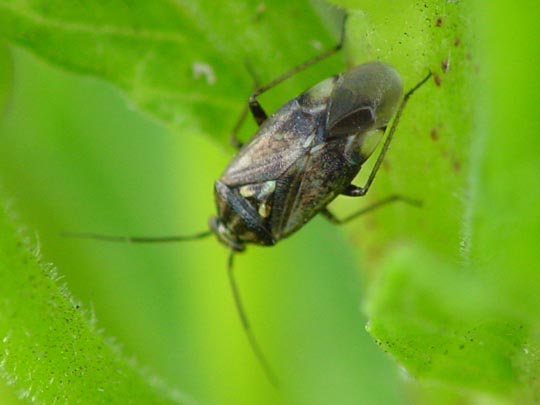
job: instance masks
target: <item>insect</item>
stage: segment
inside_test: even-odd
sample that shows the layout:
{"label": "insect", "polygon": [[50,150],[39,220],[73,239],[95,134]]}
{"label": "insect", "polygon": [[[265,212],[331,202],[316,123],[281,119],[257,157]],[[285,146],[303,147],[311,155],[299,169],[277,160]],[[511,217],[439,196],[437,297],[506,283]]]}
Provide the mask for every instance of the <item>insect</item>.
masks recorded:
{"label": "insect", "polygon": [[[345,22],[343,23],[340,41],[336,46],[284,74],[265,86],[260,87],[252,94],[231,135],[231,141],[239,150],[215,184],[214,189],[217,212],[209,221],[209,230],[189,236],[147,237],[121,237],[87,233],[69,235],[110,241],[144,243],[176,242],[204,238],[213,235],[230,249],[227,268],[234,301],[251,346],[270,381],[276,385],[277,380],[252,331],[245,312],[234,276],[233,260],[236,253],[244,251],[247,244],[271,246],[302,228],[313,217],[320,214],[335,224],[343,224],[368,211],[396,200],[416,203],[400,195],[393,195],[343,219],[336,217],[326,206],[339,195],[361,197],[367,193],[382,163],[404,108],[411,95],[430,78],[431,73],[403,96],[403,86],[399,73],[389,65],[381,62],[370,62],[324,80],[288,102],[269,117],[256,97],[297,73],[337,52],[343,46]],[[352,181],[383,138],[386,131],[388,133],[366,183],[362,186],[353,185]],[[236,138],[249,109],[260,128],[245,146]]]}

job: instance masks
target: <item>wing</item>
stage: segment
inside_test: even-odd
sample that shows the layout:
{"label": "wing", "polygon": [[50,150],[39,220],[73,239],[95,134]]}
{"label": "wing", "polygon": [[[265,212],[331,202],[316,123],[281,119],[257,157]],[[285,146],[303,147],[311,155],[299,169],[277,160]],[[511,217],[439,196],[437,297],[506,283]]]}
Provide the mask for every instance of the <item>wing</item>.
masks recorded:
{"label": "wing", "polygon": [[263,123],[250,142],[242,148],[222,174],[221,181],[229,186],[238,186],[274,180],[278,178],[310,149],[321,121],[322,114],[313,115],[306,114],[298,103],[298,99],[294,99],[285,105]]}
{"label": "wing", "polygon": [[275,188],[271,220],[271,232],[276,240],[283,239],[300,228],[343,191],[356,175],[361,167],[361,161],[354,162],[346,157],[358,150],[361,140],[357,137],[351,137],[347,139],[337,139],[327,143],[316,145],[301,158],[296,161],[278,181]]}
{"label": "wing", "polygon": [[[288,171],[277,183],[276,190],[274,194],[273,205],[270,224],[272,229],[270,231],[277,241],[287,235],[290,225],[293,220],[294,213],[298,213],[299,200],[301,197],[301,191],[305,177],[304,170],[311,160],[311,156],[305,154],[302,158],[297,160],[294,165],[290,167]],[[304,225],[303,219],[300,224]]]}
{"label": "wing", "polygon": [[399,74],[389,65],[379,62],[373,62],[360,65],[349,71],[340,75],[333,89],[328,110],[328,129],[330,138],[349,135],[364,132],[370,129],[383,127],[389,122],[397,108],[402,92],[402,83]]}

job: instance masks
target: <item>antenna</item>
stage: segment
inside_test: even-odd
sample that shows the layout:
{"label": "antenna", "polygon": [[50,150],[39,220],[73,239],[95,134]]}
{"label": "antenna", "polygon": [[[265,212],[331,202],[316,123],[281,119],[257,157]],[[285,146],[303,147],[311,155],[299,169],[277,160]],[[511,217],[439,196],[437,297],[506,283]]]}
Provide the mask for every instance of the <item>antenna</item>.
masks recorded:
{"label": "antenna", "polygon": [[231,250],[229,255],[227,269],[230,284],[236,308],[238,313],[244,330],[248,339],[250,345],[254,353],[262,367],[267,378],[272,385],[277,388],[278,386],[278,380],[264,355],[252,330],[241,300],[238,287],[234,275],[234,266],[233,266],[235,251]]}
{"label": "antenna", "polygon": [[200,239],[210,236],[213,233],[209,230],[191,235],[177,236],[179,235],[169,236],[150,237],[128,236],[116,236],[93,233],[83,233],[63,232],[61,235],[65,237],[85,239],[91,239],[110,242],[131,243],[169,243],[186,241]]}

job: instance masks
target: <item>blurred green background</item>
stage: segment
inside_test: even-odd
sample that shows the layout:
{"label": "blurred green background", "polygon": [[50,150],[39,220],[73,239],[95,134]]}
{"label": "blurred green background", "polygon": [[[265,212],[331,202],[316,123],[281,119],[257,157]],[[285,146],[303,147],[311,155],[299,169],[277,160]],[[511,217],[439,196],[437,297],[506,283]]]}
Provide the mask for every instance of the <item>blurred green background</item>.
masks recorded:
{"label": "blurred green background", "polygon": [[[74,296],[94,311],[100,325],[121,344],[125,352],[187,394],[216,403],[274,403],[278,402],[250,351],[233,305],[225,271],[227,251],[214,238],[190,243],[156,246],[126,245],[60,238],[62,231],[90,231],[123,235],[161,235],[196,232],[206,228],[207,220],[214,213],[213,184],[232,155],[215,143],[197,136],[171,136],[164,128],[135,112],[108,84],[61,72],[21,50],[13,49],[14,92],[2,124],[0,147],[5,158],[0,163],[4,187],[25,224],[38,236],[44,260],[55,263]],[[339,403],[355,403],[356,399],[375,393],[381,401],[397,401],[397,391],[388,380],[396,380],[395,371],[364,330],[365,319],[359,310],[360,289],[355,260],[342,232],[317,218],[307,229],[273,249],[251,248],[237,259],[238,280],[254,329],[281,378],[296,387],[293,395],[304,397],[305,403],[326,403],[343,395]],[[316,393],[307,388],[312,385],[324,385],[324,389]],[[369,393],[359,381],[370,383]]]}
{"label": "blurred green background", "polygon": [[[61,238],[62,231],[87,231],[124,235],[161,235],[197,232],[207,228],[207,219],[214,214],[213,184],[232,155],[232,151],[195,133],[170,134],[164,127],[137,112],[107,83],[58,70],[20,49],[9,47],[13,60],[13,91],[3,118],[0,135],[3,158],[0,164],[3,186],[27,227],[38,238],[45,261],[54,263],[74,296],[93,311],[101,328],[121,345],[125,354],[199,402],[225,404],[280,403],[280,399],[265,379],[248,346],[233,305],[225,271],[227,251],[213,239],[183,244],[155,246],[132,246]],[[342,232],[317,219],[304,231],[273,249],[251,248],[237,259],[238,281],[253,327],[281,379],[286,382],[288,403],[357,403],[359,398],[398,401],[396,370],[363,329],[366,321],[360,310],[360,286],[355,259]]]}
{"label": "blurred green background", "polygon": [[[375,196],[403,190],[426,201],[423,211],[397,206],[348,228],[347,234],[317,217],[300,232],[272,249],[251,247],[236,259],[238,282],[255,333],[284,385],[279,393],[268,384],[248,345],[233,305],[225,270],[227,251],[213,239],[180,244],[155,246],[113,244],[61,238],[62,231],[84,231],[122,235],[190,234],[205,229],[214,210],[212,187],[234,152],[223,143],[252,84],[243,66],[245,46],[264,82],[335,41],[337,20],[300,1],[282,16],[271,4],[253,2],[242,8],[236,1],[221,10],[204,1],[192,3],[213,26],[202,24],[203,29],[223,35],[209,38],[218,50],[233,48],[226,60],[204,48],[185,48],[184,60],[206,54],[218,73],[218,85],[213,87],[180,64],[147,72],[146,80],[185,87],[188,101],[171,97],[173,115],[140,92],[106,64],[116,56],[130,76],[128,57],[105,52],[107,61],[91,59],[85,67],[66,61],[75,48],[34,49],[69,68],[65,71],[13,44],[0,43],[0,186],[48,263],[53,262],[74,297],[94,314],[98,326],[130,358],[171,387],[203,404],[280,404],[506,403],[510,388],[495,387],[497,378],[466,383],[427,367],[422,358],[434,348],[420,332],[439,333],[430,322],[418,325],[418,312],[407,318],[417,299],[437,325],[437,299],[442,299],[441,312],[459,309],[457,320],[470,320],[476,302],[480,312],[500,298],[496,309],[525,327],[529,335],[513,349],[537,354],[537,282],[534,246],[538,240],[538,215],[534,213],[538,142],[525,142],[539,130],[533,107],[538,81],[533,73],[538,65],[538,31],[533,23],[539,7],[532,0],[504,8],[503,2],[477,2],[465,7],[462,2],[379,2],[354,0],[338,2],[351,11],[348,50],[265,98],[270,110],[309,85],[352,64],[379,57],[396,65],[409,88],[430,67],[444,82],[440,93],[433,81],[412,100],[396,136],[409,135],[408,140],[392,146],[389,163],[376,182]],[[537,357],[524,366],[508,365],[509,385],[529,385],[538,392],[538,382],[530,381],[538,369]],[[418,383],[376,344],[366,330],[366,304],[375,321],[370,327],[382,345],[414,372],[427,378]],[[386,272],[401,275],[379,289],[384,293],[365,299],[373,278]],[[470,363],[482,364],[470,351],[461,357],[451,352],[448,370]],[[20,387],[0,387],[1,404],[19,403]],[[470,289],[457,295],[464,274],[483,275],[488,267],[492,272],[485,292],[483,280],[465,278]],[[393,342],[390,330],[405,319],[402,341]],[[29,38],[20,39],[15,31],[6,35],[19,45],[33,47]],[[516,232],[510,242],[494,238],[507,228]],[[340,213],[355,207],[357,201],[338,202]],[[0,1],[0,23],[13,10]],[[237,28],[244,17],[249,22],[247,39]],[[188,20],[178,22],[177,30],[193,34]],[[69,69],[98,75],[107,81],[71,73]],[[441,59],[452,63],[449,75],[444,77]],[[453,268],[472,270],[453,279]],[[501,193],[488,194],[477,181]],[[525,393],[521,398],[532,403],[539,398]],[[499,154],[483,154],[491,145]],[[493,128],[493,117],[499,117],[501,126]],[[515,172],[511,170],[516,161],[523,162]],[[492,246],[509,246],[507,253]],[[509,136],[496,138],[499,129]],[[528,234],[518,234],[524,223]],[[223,18],[238,15],[239,22]],[[209,99],[200,96],[208,87]],[[470,292],[478,299],[469,304]],[[125,400],[137,404],[137,396]],[[492,328],[497,339],[501,330]]]}

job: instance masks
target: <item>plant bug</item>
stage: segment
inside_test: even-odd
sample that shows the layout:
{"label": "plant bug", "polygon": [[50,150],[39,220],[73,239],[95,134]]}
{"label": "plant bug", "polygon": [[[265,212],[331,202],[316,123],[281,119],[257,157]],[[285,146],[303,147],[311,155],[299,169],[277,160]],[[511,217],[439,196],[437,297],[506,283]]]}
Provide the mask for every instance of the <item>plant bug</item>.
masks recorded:
{"label": "plant bug", "polygon": [[[267,116],[257,97],[299,72],[332,55],[342,48],[345,35],[345,20],[339,43],[332,48],[296,67],[254,91],[233,130],[229,140],[239,150],[214,185],[217,214],[209,219],[209,230],[188,236],[142,237],[124,237],[87,233],[67,234],[71,236],[119,242],[148,243],[180,242],[204,238],[214,234],[218,240],[230,249],[227,270],[236,308],[252,349],[270,382],[277,386],[277,380],[253,333],[244,309],[234,275],[233,259],[236,253],[244,251],[246,244],[271,246],[297,231],[319,213],[335,224],[343,224],[369,211],[394,201],[400,200],[414,204],[418,202],[398,195],[393,195],[342,219],[335,216],[326,206],[339,195],[361,197],[367,193],[383,161],[405,106],[411,95],[430,78],[431,72],[403,96],[403,86],[399,73],[389,65],[381,62],[370,62],[355,67],[349,71],[327,78],[285,104],[272,115]],[[364,163],[372,154],[386,132],[386,138],[364,186],[355,186],[352,182]],[[237,134],[249,110],[260,128],[244,146],[237,138]]]}

